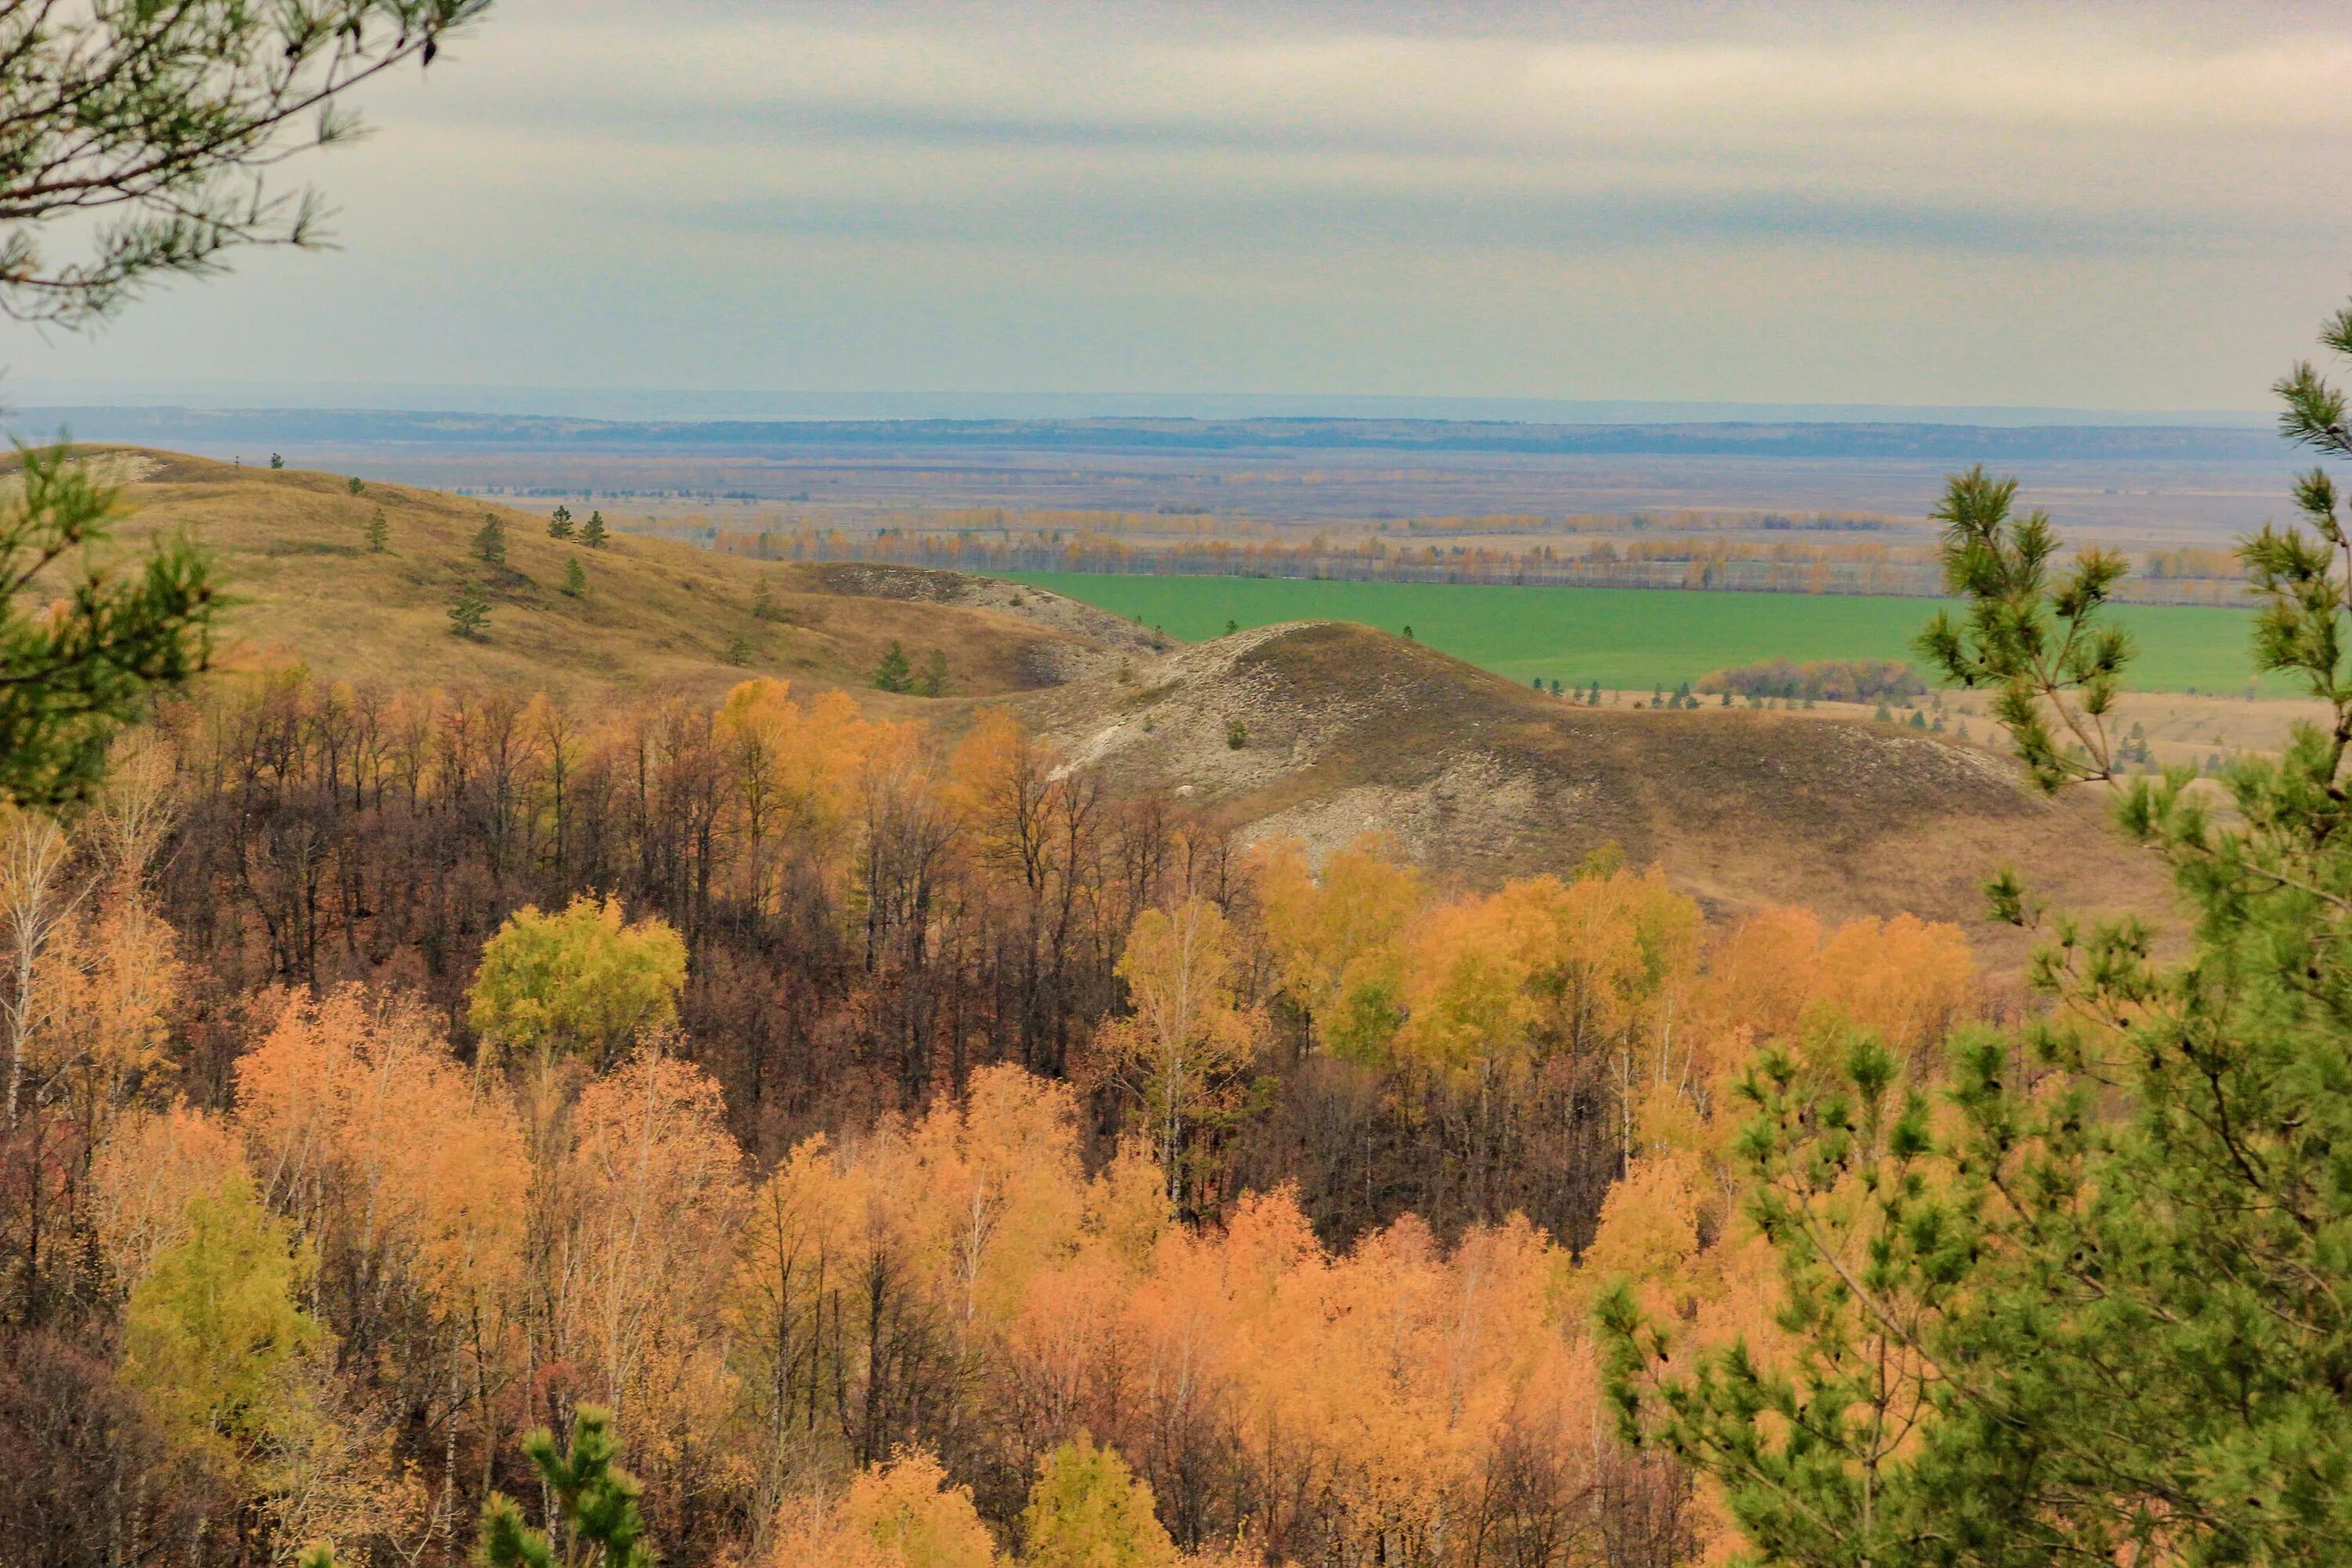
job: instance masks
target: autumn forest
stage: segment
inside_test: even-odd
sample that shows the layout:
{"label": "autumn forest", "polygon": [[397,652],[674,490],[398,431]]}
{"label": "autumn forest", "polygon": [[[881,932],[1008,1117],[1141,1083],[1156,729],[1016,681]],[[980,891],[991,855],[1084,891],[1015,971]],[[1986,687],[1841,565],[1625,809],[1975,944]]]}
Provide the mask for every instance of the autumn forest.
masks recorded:
{"label": "autumn forest", "polygon": [[[495,5],[492,0],[0,3],[0,313],[12,379],[89,401],[11,410],[0,479],[0,1568],[2344,1568],[2352,1563],[2352,304],[2269,384],[2289,477],[2245,416],[2282,318],[2340,286],[2341,244],[2312,200],[2347,149],[2340,31],[2286,10],[1952,8],[1589,7]],[[395,108],[381,150],[350,162],[355,258],[179,295],[254,249],[333,249],[332,202],[284,168],[358,134],[360,98]],[[1069,595],[966,566],[1181,570],[1189,606],[1129,574]],[[741,506],[782,494],[794,531],[619,509]],[[1915,543],[1793,544],[1780,535],[1916,527]],[[92,353],[95,331],[139,301],[158,328]],[[1611,639],[1691,667],[1612,666]]]}
{"label": "autumn forest", "polygon": [[[1674,1563],[1703,1555],[1723,1523],[1674,1459],[1621,1447],[1589,1319],[1602,1280],[1628,1280],[1699,1346],[1772,1333],[1764,1262],[1736,1222],[1728,1084],[1765,1041],[1826,1052],[1857,1030],[1917,1055],[1983,1003],[1960,932],[1905,919],[1830,926],[1796,909],[1717,924],[1654,875],[1610,860],[1470,895],[1439,887],[1368,838],[1313,867],[1296,841],[1239,850],[1165,798],[1114,793],[992,711],[955,740],[755,679],[713,711],[672,701],[590,720],[551,699],[325,689],[296,672],[181,702],[119,747],[103,795],[77,819],[12,818],[0,878],[11,973],[0,1270],[5,1527],[24,1561],[261,1563],[315,1541],[356,1562],[460,1562],[494,1493],[541,1500],[520,1436],[605,1411],[666,1561],[971,1563]],[[1128,1547],[1054,1543],[1125,1506]]]}

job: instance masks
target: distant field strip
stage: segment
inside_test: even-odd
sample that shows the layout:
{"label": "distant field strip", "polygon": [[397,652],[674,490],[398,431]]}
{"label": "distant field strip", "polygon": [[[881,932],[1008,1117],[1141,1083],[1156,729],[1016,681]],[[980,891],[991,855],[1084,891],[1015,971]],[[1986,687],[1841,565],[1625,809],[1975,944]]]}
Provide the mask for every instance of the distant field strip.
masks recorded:
{"label": "distant field strip", "polygon": [[[1521,682],[1538,678],[1617,689],[1668,688],[1716,669],[1769,659],[1914,658],[1909,641],[1935,611],[1935,601],[1910,598],[1748,593],[1064,574],[1016,574],[1015,578],[1158,626],[1186,641],[1216,637],[1231,620],[1244,627],[1293,620],[1350,620],[1397,634],[1407,626],[1430,646]],[[2133,605],[2113,611],[2141,649],[2127,682],[2138,689],[2242,694],[2249,682],[2251,612],[2238,609]],[[2264,682],[2264,690],[2284,695],[2284,684]]]}

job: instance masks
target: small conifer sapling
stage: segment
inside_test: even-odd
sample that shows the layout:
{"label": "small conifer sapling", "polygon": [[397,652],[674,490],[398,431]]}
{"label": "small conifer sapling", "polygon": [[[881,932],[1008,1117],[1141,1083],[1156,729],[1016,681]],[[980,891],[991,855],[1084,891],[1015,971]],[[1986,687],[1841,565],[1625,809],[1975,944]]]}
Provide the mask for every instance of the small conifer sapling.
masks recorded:
{"label": "small conifer sapling", "polygon": [[453,635],[473,641],[486,641],[489,605],[488,597],[479,584],[468,582],[461,589],[457,600],[447,611]]}

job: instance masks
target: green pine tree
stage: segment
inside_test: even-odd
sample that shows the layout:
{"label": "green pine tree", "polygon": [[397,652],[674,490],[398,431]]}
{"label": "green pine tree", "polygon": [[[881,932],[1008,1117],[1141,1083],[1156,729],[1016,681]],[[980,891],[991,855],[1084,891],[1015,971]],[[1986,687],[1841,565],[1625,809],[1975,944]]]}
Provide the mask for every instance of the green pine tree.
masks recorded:
{"label": "green pine tree", "polygon": [[569,1445],[559,1450],[552,1434],[542,1427],[526,1436],[521,1447],[557,1505],[572,1551],[560,1558],[547,1532],[528,1527],[520,1503],[494,1491],[484,1504],[474,1559],[486,1568],[551,1568],[576,1563],[601,1568],[652,1568],[656,1558],[646,1542],[639,1501],[643,1488],[634,1476],[618,1466],[619,1447],[610,1430],[611,1414],[598,1405],[578,1406]]}
{"label": "green pine tree", "polygon": [[888,692],[908,692],[912,686],[912,670],[910,662],[900,642],[893,639],[877,665],[873,679],[875,688]]}
{"label": "green pine tree", "polygon": [[367,550],[371,552],[380,553],[386,552],[388,542],[388,523],[383,510],[379,507],[373,514],[364,530]]}
{"label": "green pine tree", "polygon": [[944,650],[934,648],[927,657],[917,688],[920,695],[930,698],[937,698],[944,695],[949,671],[949,662]]}
{"label": "green pine tree", "polygon": [[357,496],[364,492],[365,486],[362,480],[354,475],[347,480],[347,489],[350,494]]}
{"label": "green pine tree", "polygon": [[[354,129],[348,93],[406,60],[434,57],[449,29],[471,25],[483,7],[445,0],[402,0],[354,6],[338,0],[275,0],[267,6],[199,0],[194,4],[8,7],[4,65],[7,152],[0,160],[0,207],[7,210],[7,267],[0,269],[0,313],[20,320],[95,326],[167,276],[220,272],[242,247],[300,242],[313,234],[320,205],[274,189],[268,177],[283,161]],[[123,726],[152,712],[153,699],[205,668],[216,601],[210,557],[187,533],[166,533],[132,561],[107,548],[117,498],[63,444],[21,452],[0,516],[0,798],[39,808],[84,799],[100,778],[108,742]]]}
{"label": "green pine tree", "polygon": [[452,635],[476,641],[486,640],[490,601],[480,584],[470,581],[463,585],[457,599],[447,611]]}
{"label": "green pine tree", "polygon": [[764,622],[772,622],[781,619],[781,611],[774,600],[769,582],[763,577],[756,585],[754,597],[751,606],[751,613],[754,619]]}
{"label": "green pine tree", "polygon": [[725,654],[726,662],[731,666],[741,668],[750,666],[753,662],[754,651],[751,639],[745,632],[740,629],[733,634]]}
{"label": "green pine tree", "polygon": [[608,536],[607,528],[599,510],[593,510],[589,518],[579,529],[579,542],[589,548],[599,549],[604,548]]}
{"label": "green pine tree", "polygon": [[215,599],[211,558],[188,535],[174,532],[159,539],[138,566],[108,558],[110,523],[121,512],[119,491],[99,481],[73,448],[20,448],[9,496],[0,502],[0,797],[34,806],[84,799],[102,775],[107,746],[120,727],[149,713],[154,688],[177,686],[207,666]]}
{"label": "green pine tree", "polygon": [[473,547],[476,554],[485,563],[494,565],[504,565],[507,558],[504,523],[493,513],[485,515],[484,523],[473,538]]}
{"label": "green pine tree", "polygon": [[577,598],[583,595],[587,587],[587,577],[583,567],[576,556],[567,560],[564,577],[559,591],[567,596]]}
{"label": "green pine tree", "polygon": [[276,452],[271,452],[268,461],[268,468],[273,470],[280,470],[284,468],[285,463],[281,455]]}
{"label": "green pine tree", "polygon": [[[1942,511],[1946,575],[1969,611],[1936,618],[1919,647],[1947,678],[1993,691],[1995,714],[2043,790],[2090,781],[2112,792],[2120,831],[2168,863],[2189,916],[2187,959],[2158,963],[2141,919],[2058,922],[2032,973],[2056,1005],[2021,1030],[1961,1030],[1943,1076],[1916,1074],[1867,1036],[1763,1054],[1738,1090],[1752,1112],[1740,1142],[1751,1219],[1780,1258],[1786,1345],[1769,1366],[1735,1349],[1669,1369],[1673,1328],[1644,1319],[1621,1288],[1599,1311],[1626,1436],[1669,1450],[1715,1479],[1759,1563],[1813,1564],[2338,1563],[2352,1535],[2352,677],[2339,637],[2352,597],[2342,563],[2352,542],[2336,482],[2323,467],[2296,483],[2304,527],[2265,528],[2239,546],[2259,595],[2253,662],[2328,707],[2329,723],[2299,725],[2282,752],[2228,771],[2229,814],[2215,812],[2190,769],[2123,780],[2105,727],[2132,647],[2103,612],[2121,563],[2095,550],[2053,571],[2060,542],[2044,516],[2011,517],[2012,485],[1973,473],[1954,479]],[[2352,458],[2347,398],[2309,363],[2280,382],[2288,434],[2330,458]],[[1987,887],[2000,919],[2033,926],[2040,902],[2006,871]],[[2322,342],[2352,357],[2352,309],[2329,322]]]}
{"label": "green pine tree", "polygon": [[549,536],[561,542],[574,539],[575,531],[572,514],[566,506],[560,504],[551,512],[547,525]]}

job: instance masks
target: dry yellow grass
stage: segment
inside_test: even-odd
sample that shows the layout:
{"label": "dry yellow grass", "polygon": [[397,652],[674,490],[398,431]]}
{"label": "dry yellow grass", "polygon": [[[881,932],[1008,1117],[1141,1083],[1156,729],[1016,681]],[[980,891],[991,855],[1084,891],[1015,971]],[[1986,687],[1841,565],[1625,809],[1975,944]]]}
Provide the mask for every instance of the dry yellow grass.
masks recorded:
{"label": "dry yellow grass", "polygon": [[[1060,679],[1072,658],[1097,653],[1091,644],[1025,616],[999,609],[842,596],[805,569],[740,560],[672,542],[614,533],[602,551],[549,538],[545,516],[444,492],[372,482],[353,494],[345,475],[237,467],[199,458],[129,448],[100,448],[92,455],[122,483],[128,513],[118,532],[129,547],[163,531],[186,530],[214,552],[234,605],[222,623],[219,666],[229,670],[300,663],[324,678],[396,684],[562,689],[581,697],[672,691],[709,699],[752,673],[788,677],[803,686],[866,688],[888,642],[898,639],[919,666],[933,647],[948,655],[948,694],[985,697]],[[453,637],[447,612],[467,582],[482,584],[491,604],[486,641]],[[493,567],[476,557],[473,538],[491,513],[507,526],[507,564]],[[577,559],[587,572],[588,590],[576,599],[561,594],[567,561]],[[364,530],[378,509],[387,523],[387,551],[370,553]],[[778,618],[755,620],[751,606],[764,577]],[[727,655],[739,636],[751,645],[749,666],[730,665]]]}
{"label": "dry yellow grass", "polygon": [[[1981,878],[2004,862],[2028,871],[2060,905],[2086,911],[2166,907],[2162,878],[2105,829],[2095,799],[2040,800],[1991,749],[1839,714],[1579,708],[1362,626],[1321,624],[1264,629],[1163,652],[1141,628],[1041,590],[950,574],[763,564],[645,537],[617,536],[601,552],[547,538],[544,516],[425,489],[371,483],[355,495],[340,474],[244,468],[167,454],[124,450],[108,456],[127,485],[124,542],[185,528],[211,546],[239,604],[224,625],[224,665],[254,669],[299,661],[324,677],[398,684],[562,690],[591,701],[667,691],[708,700],[751,673],[782,675],[803,686],[854,688],[880,709],[967,723],[978,703],[887,697],[870,690],[872,668],[893,638],[919,661],[933,647],[949,654],[950,699],[1021,693],[1024,712],[1074,756],[1125,781],[1164,785],[1244,837],[1295,832],[1324,849],[1369,830],[1387,832],[1431,867],[1475,885],[1529,870],[1566,871],[1608,843],[1728,915],[1797,901],[1835,917],[1908,911],[1966,921],[1991,969],[2014,973],[2027,939],[1976,921]],[[2213,699],[2170,699],[2169,726],[2227,724],[2242,744],[2287,713]],[[486,644],[451,637],[446,610],[467,581],[484,583],[493,604]],[[508,524],[505,569],[479,562],[471,542],[490,511]],[[587,567],[590,591],[575,601],[557,591],[569,558]],[[386,553],[369,553],[363,530],[380,507],[391,535]],[[750,607],[763,578],[781,618],[755,622]],[[725,658],[739,633],[755,644],[749,669]]]}

